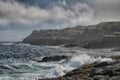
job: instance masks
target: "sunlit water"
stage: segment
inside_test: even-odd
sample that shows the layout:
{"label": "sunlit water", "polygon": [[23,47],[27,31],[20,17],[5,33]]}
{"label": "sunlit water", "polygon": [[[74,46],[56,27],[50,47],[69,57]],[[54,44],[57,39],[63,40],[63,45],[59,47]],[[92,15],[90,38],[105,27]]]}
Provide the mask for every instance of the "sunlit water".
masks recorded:
{"label": "sunlit water", "polygon": [[[112,59],[108,58],[102,58],[97,56],[106,56],[106,57],[114,55],[119,55],[120,53],[118,52],[114,52],[109,49],[94,50],[90,49],[89,50],[80,48],[66,48],[58,46],[38,46],[25,44],[21,44],[5,43],[0,43],[0,80],[34,80],[48,78],[56,77],[64,75],[68,72],[72,70],[85,64],[87,64],[95,62],[108,61],[112,61]],[[68,60],[64,60],[51,62],[38,62],[35,60],[41,60],[43,57],[48,56],[53,56],[56,55],[63,55],[70,56],[72,57]],[[95,57],[96,56],[98,57]]]}

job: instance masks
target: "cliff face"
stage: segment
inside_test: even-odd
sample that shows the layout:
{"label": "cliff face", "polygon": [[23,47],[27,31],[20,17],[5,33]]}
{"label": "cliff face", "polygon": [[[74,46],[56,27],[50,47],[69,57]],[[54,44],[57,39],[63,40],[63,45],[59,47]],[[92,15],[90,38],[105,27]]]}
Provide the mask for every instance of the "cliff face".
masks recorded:
{"label": "cliff face", "polygon": [[97,25],[94,25],[94,27],[90,28],[89,27],[85,29],[81,37],[80,42],[79,41],[80,46],[87,48],[111,48],[120,46],[120,22],[104,22]]}
{"label": "cliff face", "polygon": [[28,43],[36,45],[65,45],[73,43],[76,44],[75,41],[76,43],[77,39],[79,39],[86,26],[77,26],[73,28],[67,28],[59,30],[56,29],[56,30],[49,29],[47,30],[33,31],[32,34],[27,37],[23,40],[23,43]]}
{"label": "cliff face", "polygon": [[116,47],[120,46],[120,22],[104,22],[96,25],[84,26],[77,26],[73,28],[67,28],[59,30],[47,30],[33,31],[32,34],[23,40],[24,43],[28,43],[36,45],[64,45],[71,46],[75,45],[73,46],[78,46],[86,48],[109,48]]}

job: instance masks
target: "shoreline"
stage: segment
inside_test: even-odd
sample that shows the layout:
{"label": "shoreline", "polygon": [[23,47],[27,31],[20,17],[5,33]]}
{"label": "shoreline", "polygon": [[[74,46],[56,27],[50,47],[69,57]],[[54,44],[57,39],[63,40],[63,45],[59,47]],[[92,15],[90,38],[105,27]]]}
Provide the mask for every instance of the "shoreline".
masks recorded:
{"label": "shoreline", "polygon": [[114,59],[113,60],[112,62],[98,62],[96,63],[95,61],[95,63],[83,65],[84,66],[75,69],[69,72],[65,75],[57,78],[54,78],[40,79],[37,80],[119,80],[120,78],[120,55],[118,56],[111,56],[110,58]]}

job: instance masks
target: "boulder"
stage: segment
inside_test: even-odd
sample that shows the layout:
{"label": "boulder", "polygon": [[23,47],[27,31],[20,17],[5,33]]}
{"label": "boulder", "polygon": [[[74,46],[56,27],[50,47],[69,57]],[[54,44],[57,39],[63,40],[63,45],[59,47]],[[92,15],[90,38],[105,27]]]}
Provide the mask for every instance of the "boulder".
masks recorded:
{"label": "boulder", "polygon": [[[70,58],[68,56],[65,56],[63,55],[63,56],[49,56],[49,57],[45,57],[40,62],[60,61],[60,60],[67,59],[67,58]],[[38,61],[39,62],[39,61]]]}

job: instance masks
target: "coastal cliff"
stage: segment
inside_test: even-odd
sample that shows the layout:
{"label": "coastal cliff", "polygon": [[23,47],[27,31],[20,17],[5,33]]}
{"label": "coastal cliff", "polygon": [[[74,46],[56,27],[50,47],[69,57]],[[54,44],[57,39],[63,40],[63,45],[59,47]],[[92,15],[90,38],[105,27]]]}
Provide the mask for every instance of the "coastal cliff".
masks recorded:
{"label": "coastal cliff", "polygon": [[50,29],[37,31],[33,31],[32,34],[31,34],[23,40],[23,43],[28,43],[34,45],[54,45],[52,46],[60,45],[64,45],[68,47],[72,47],[77,46],[85,48],[110,48],[119,47],[120,45],[120,22],[104,22],[100,23],[96,25],[82,26],[77,26],[72,28],[68,28],[57,30],[58,29],[53,30],[55,29]]}
{"label": "coastal cliff", "polygon": [[81,35],[86,27],[87,26],[77,26],[73,28],[67,28],[59,30],[57,29],[53,29],[41,30],[39,31],[35,30],[31,33],[33,34],[31,34],[23,40],[23,43],[27,43],[35,45],[54,45],[52,46],[59,45],[65,45],[72,44],[77,45],[77,43],[75,43],[79,40],[77,39],[80,39]]}
{"label": "coastal cliff", "polygon": [[83,33],[79,42],[80,46],[84,47],[85,48],[108,48],[119,47],[120,45],[120,22],[105,22],[92,26],[92,28],[90,27],[86,28]]}

